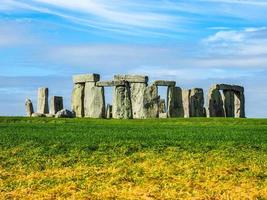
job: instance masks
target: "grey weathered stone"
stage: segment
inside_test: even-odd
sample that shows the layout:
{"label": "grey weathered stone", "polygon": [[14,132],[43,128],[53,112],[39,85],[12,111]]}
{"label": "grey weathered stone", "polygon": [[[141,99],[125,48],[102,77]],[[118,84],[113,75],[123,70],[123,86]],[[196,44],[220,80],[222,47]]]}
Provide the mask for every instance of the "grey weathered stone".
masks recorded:
{"label": "grey weathered stone", "polygon": [[224,106],[225,116],[228,117],[234,117],[235,115],[235,104],[234,95],[234,91],[228,90],[223,90],[223,98]]}
{"label": "grey weathered stone", "polygon": [[46,117],[46,115],[42,113],[32,113],[31,117]]}
{"label": "grey weathered stone", "polygon": [[87,82],[85,83],[84,98],[84,115],[85,117],[94,118],[105,118],[105,105],[104,88],[95,86],[95,82]]}
{"label": "grey weathered stone", "polygon": [[96,82],[96,86],[101,87],[108,87],[119,86],[123,86],[127,83],[126,82],[125,80],[118,80],[116,81],[102,81]]}
{"label": "grey weathered stone", "polygon": [[55,118],[73,118],[74,117],[74,113],[73,112],[66,109],[61,109],[63,110],[58,111],[55,116]]}
{"label": "grey weathered stone", "polygon": [[182,89],[179,87],[168,87],[167,96],[167,103],[168,101],[167,107],[167,111],[168,117],[172,118],[175,117],[184,117],[183,99],[182,98]]}
{"label": "grey weathered stone", "polygon": [[114,89],[113,97],[113,101],[112,114],[113,118],[118,119],[129,119],[133,118],[132,111],[130,88],[129,83],[125,85],[127,86],[116,86]]}
{"label": "grey weathered stone", "polygon": [[208,98],[208,114],[206,114],[210,117],[225,117],[225,113],[224,109],[223,100],[220,92],[218,88],[214,87],[212,87],[209,89]]}
{"label": "grey weathered stone", "polygon": [[160,96],[158,94],[158,90],[157,86],[153,85],[151,86],[146,87],[144,94],[144,118],[158,118],[159,116],[159,104]]}
{"label": "grey weathered stone", "polygon": [[160,99],[159,104],[159,114],[164,113],[166,113],[166,106],[165,99]]}
{"label": "grey weathered stone", "polygon": [[183,89],[182,92],[183,110],[184,112],[184,118],[189,118],[190,116],[190,94],[191,90]]}
{"label": "grey weathered stone", "polygon": [[241,86],[236,85],[222,84],[216,84],[212,86],[213,89],[224,90],[230,90],[238,92],[244,92],[244,88]]}
{"label": "grey weathered stone", "polygon": [[37,113],[43,114],[47,114],[49,113],[48,100],[48,88],[38,88],[38,92],[37,107]]}
{"label": "grey weathered stone", "polygon": [[138,75],[115,75],[114,78],[114,80],[124,80],[130,83],[147,83],[148,81],[148,76]]}
{"label": "grey weathered stone", "polygon": [[26,116],[30,117],[34,112],[33,105],[30,99],[26,99],[25,104]]}
{"label": "grey weathered stone", "polygon": [[235,92],[234,95],[234,103],[235,109],[234,113],[236,118],[245,118],[245,99],[244,92]]}
{"label": "grey weathered stone", "polygon": [[98,74],[82,74],[80,75],[74,75],[73,78],[73,83],[75,84],[79,83],[92,82],[96,82],[100,80],[100,75]]}
{"label": "grey weathered stone", "polygon": [[144,95],[147,85],[146,83],[130,83],[130,87],[131,99],[132,108],[133,118],[136,119],[141,119],[145,118],[144,105]]}
{"label": "grey weathered stone", "polygon": [[164,118],[168,118],[167,113],[159,113],[159,118],[166,119]]}
{"label": "grey weathered stone", "polygon": [[108,104],[106,110],[106,117],[107,119],[111,119],[112,117],[112,105]]}
{"label": "grey weathered stone", "polygon": [[160,86],[174,87],[176,84],[176,82],[174,81],[161,80],[157,80],[155,81],[154,81],[153,85]]}
{"label": "grey weathered stone", "polygon": [[72,97],[71,108],[74,113],[76,117],[83,117],[84,115],[84,92],[85,84],[74,84],[74,87],[72,93]]}
{"label": "grey weathered stone", "polygon": [[204,109],[204,94],[203,89],[199,88],[192,88],[190,92],[190,101],[189,105],[190,109],[190,117],[204,117],[205,112]]}
{"label": "grey weathered stone", "polygon": [[63,97],[59,96],[52,96],[50,100],[50,114],[54,115],[59,111],[63,109]]}
{"label": "grey weathered stone", "polygon": [[48,118],[52,118],[55,117],[55,114],[46,114],[44,115]]}

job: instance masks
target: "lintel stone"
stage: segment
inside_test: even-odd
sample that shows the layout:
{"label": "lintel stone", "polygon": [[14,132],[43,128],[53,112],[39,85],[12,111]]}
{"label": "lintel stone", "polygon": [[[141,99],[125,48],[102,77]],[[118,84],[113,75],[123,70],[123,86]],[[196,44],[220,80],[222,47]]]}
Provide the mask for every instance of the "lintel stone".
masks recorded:
{"label": "lintel stone", "polygon": [[96,86],[99,87],[109,87],[118,86],[122,86],[126,85],[126,81],[122,80],[116,80],[114,81],[100,81],[96,83]]}
{"label": "lintel stone", "polygon": [[147,83],[148,81],[148,76],[138,75],[114,75],[114,79],[115,81],[122,80],[128,81],[130,83]]}
{"label": "lintel stone", "polygon": [[157,80],[155,81],[154,81],[153,85],[160,86],[174,87],[176,84],[176,82],[174,81],[161,80]]}
{"label": "lintel stone", "polygon": [[98,74],[82,74],[80,75],[74,75],[73,78],[73,83],[75,84],[79,83],[92,82],[96,82],[100,80],[100,75]]}
{"label": "lintel stone", "polygon": [[222,84],[216,84],[212,86],[212,88],[220,90],[227,90],[237,92],[244,92],[244,87],[236,85]]}

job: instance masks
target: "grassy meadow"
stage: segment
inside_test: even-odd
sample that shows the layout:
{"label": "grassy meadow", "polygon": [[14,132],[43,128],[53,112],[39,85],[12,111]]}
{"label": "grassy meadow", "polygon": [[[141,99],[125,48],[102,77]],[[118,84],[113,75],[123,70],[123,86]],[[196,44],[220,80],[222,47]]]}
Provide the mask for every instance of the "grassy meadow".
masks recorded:
{"label": "grassy meadow", "polygon": [[267,119],[226,119],[214,118],[133,120],[104,120],[82,119],[59,119],[37,118],[1,117],[0,122],[0,199],[140,199],[257,199],[262,200],[267,198]]}

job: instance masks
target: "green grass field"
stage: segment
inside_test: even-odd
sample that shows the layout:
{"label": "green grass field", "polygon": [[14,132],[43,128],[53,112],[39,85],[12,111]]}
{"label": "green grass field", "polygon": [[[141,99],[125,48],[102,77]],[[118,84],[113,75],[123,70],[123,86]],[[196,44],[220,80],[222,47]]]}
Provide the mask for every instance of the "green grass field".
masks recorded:
{"label": "green grass field", "polygon": [[186,119],[126,120],[59,119],[37,118],[11,118],[1,117],[0,125],[0,199],[7,199],[243,199],[267,199],[267,120],[261,119],[208,119],[204,118]]}

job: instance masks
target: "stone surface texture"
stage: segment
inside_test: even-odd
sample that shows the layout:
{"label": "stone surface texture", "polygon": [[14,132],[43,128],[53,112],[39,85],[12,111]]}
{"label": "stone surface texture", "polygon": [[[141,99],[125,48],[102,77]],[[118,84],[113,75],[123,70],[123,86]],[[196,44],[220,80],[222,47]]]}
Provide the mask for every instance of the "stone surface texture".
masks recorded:
{"label": "stone surface texture", "polygon": [[38,92],[37,107],[37,113],[43,114],[47,114],[49,113],[48,100],[48,94],[49,96],[48,88],[38,88]]}
{"label": "stone surface texture", "polygon": [[145,83],[130,83],[131,100],[132,106],[133,118],[137,119],[141,119],[145,118],[145,114],[144,97],[145,91],[147,87],[147,84]]}
{"label": "stone surface texture", "polygon": [[83,117],[84,115],[84,92],[85,84],[74,84],[73,90],[72,93],[72,97],[71,108],[74,113],[76,117]]}
{"label": "stone surface texture", "polygon": [[52,96],[50,100],[50,114],[54,115],[59,111],[63,109],[63,97],[59,96]]}
{"label": "stone surface texture", "polygon": [[115,82],[116,81],[124,80],[130,83],[147,83],[148,81],[148,76],[138,75],[115,75],[114,78]]}
{"label": "stone surface texture", "polygon": [[160,99],[159,102],[159,114],[162,113],[166,113],[166,104],[165,99]]}
{"label": "stone surface texture", "polygon": [[106,113],[106,117],[107,119],[111,119],[112,117],[112,105],[108,104],[107,103]]}
{"label": "stone surface texture", "polygon": [[225,117],[225,113],[224,109],[223,100],[221,94],[221,92],[217,89],[213,87],[211,87],[208,93],[208,111],[207,115],[210,117]]}
{"label": "stone surface texture", "polygon": [[244,92],[235,92],[234,95],[234,108],[235,106],[234,114],[235,118],[245,118],[245,99]]}
{"label": "stone surface texture", "polygon": [[31,116],[34,112],[32,101],[30,99],[26,99],[25,104],[25,106],[26,116],[31,117]]}
{"label": "stone surface texture", "polygon": [[73,78],[73,83],[75,84],[79,83],[92,82],[96,82],[100,80],[100,75],[98,74],[82,74],[80,75],[74,75]]}
{"label": "stone surface texture", "polygon": [[40,113],[34,113],[30,116],[33,117],[46,117],[46,114]]}
{"label": "stone surface texture", "polygon": [[189,118],[190,116],[190,106],[189,108],[190,104],[190,94],[191,90],[183,89],[182,92],[183,108],[184,114],[184,118]]}
{"label": "stone surface texture", "polygon": [[74,117],[74,113],[73,112],[66,109],[61,109],[63,110],[58,111],[55,116],[55,118],[73,118]]}
{"label": "stone surface texture", "polygon": [[161,80],[157,80],[155,81],[154,81],[153,85],[160,86],[174,87],[176,84],[176,82],[174,81]]}
{"label": "stone surface texture", "polygon": [[228,90],[224,90],[223,93],[223,100],[225,115],[227,117],[234,117],[235,115],[235,104],[234,95],[234,91]]}
{"label": "stone surface texture", "polygon": [[158,118],[159,116],[159,104],[160,96],[158,94],[158,90],[157,86],[153,85],[151,86],[146,87],[144,94],[144,118]]}
{"label": "stone surface texture", "polygon": [[176,87],[170,86],[172,87],[168,87],[167,94],[167,113],[169,118],[180,117],[184,117],[183,99],[182,98],[182,90],[180,87]]}
{"label": "stone surface texture", "polygon": [[190,101],[189,105],[190,109],[190,117],[205,117],[204,104],[204,94],[203,89],[199,88],[192,88],[190,92]]}
{"label": "stone surface texture", "polygon": [[164,119],[168,118],[167,113],[159,113],[159,118]]}

